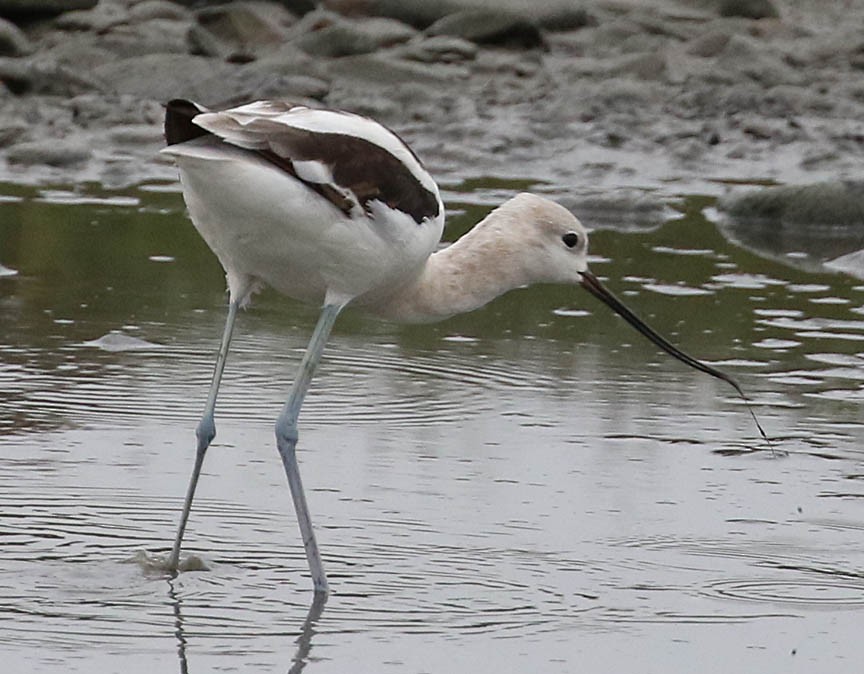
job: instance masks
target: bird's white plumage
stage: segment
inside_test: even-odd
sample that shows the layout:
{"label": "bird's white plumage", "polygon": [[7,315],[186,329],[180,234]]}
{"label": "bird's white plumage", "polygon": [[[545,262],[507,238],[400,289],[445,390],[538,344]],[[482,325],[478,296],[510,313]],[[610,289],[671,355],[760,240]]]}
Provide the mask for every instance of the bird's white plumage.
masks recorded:
{"label": "bird's white plumage", "polygon": [[173,156],[178,164],[185,198],[193,223],[225,269],[232,297],[247,298],[260,280],[286,295],[303,301],[319,303],[330,297],[346,302],[378,288],[402,284],[416,275],[439,241],[443,230],[444,214],[420,227],[406,214],[375,201],[370,204],[372,215],[347,216],[304,184],[272,164],[241,149],[223,145],[215,146],[206,137],[166,148],[163,152]]}

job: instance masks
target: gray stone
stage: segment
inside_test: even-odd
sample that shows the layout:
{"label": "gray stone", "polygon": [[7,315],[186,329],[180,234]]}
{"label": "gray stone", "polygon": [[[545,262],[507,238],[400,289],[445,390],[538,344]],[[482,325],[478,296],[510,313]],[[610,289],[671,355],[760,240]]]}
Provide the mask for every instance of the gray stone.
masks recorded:
{"label": "gray stone", "polygon": [[313,57],[305,53],[295,43],[288,43],[281,46],[276,50],[250,63],[243,65],[239,70],[242,76],[257,80],[273,75],[283,77],[304,76],[323,80],[327,80],[327,66],[325,61]]}
{"label": "gray stone", "polygon": [[728,32],[713,30],[702,34],[691,40],[686,47],[686,52],[692,55],[707,58],[718,56],[726,47],[731,36]]}
{"label": "gray stone", "polygon": [[297,45],[308,54],[327,57],[338,57],[370,53],[385,47],[389,47],[406,42],[416,35],[416,30],[401,22],[385,18],[373,18],[349,22],[340,19],[320,29],[301,35],[297,41]]}
{"label": "gray stone", "polygon": [[718,57],[716,63],[719,68],[738,72],[750,78],[765,87],[770,87],[782,84],[800,84],[802,80],[801,75],[783,61],[781,57],[773,53],[767,45],[741,35],[732,35],[729,40],[724,50]]}
{"label": "gray stone", "polygon": [[20,119],[4,119],[0,124],[0,148],[9,146],[23,141],[28,139],[28,132],[30,129],[30,125]]}
{"label": "gray stone", "polygon": [[459,37],[480,44],[489,44],[530,48],[545,46],[545,42],[537,24],[517,15],[506,12],[481,9],[470,9],[451,14],[437,21],[426,30],[429,35],[447,35]]}
{"label": "gray stone", "polygon": [[145,100],[132,96],[89,93],[77,96],[65,102],[65,108],[70,112],[77,128],[122,128],[140,126],[160,126],[164,118],[164,110],[161,103]]}
{"label": "gray stone", "polygon": [[6,154],[7,161],[13,164],[28,165],[44,165],[56,167],[67,167],[85,162],[91,157],[93,151],[85,144],[78,141],[70,141],[58,139],[44,139],[42,140],[20,143],[11,147]]}
{"label": "gray stone", "polygon": [[717,204],[719,208],[735,219],[752,219],[774,221],[780,223],[802,225],[850,226],[858,228],[864,239],[864,182],[839,181],[797,186],[785,186],[771,187],[725,197]]}
{"label": "gray stone", "polygon": [[661,80],[665,78],[667,66],[666,56],[659,52],[651,52],[624,56],[612,62],[609,72],[616,74],[630,76],[642,80]]}
{"label": "gray stone", "polygon": [[609,226],[615,229],[623,229],[633,231],[642,231],[655,229],[669,217],[669,208],[661,197],[651,193],[635,189],[620,188],[615,190],[564,197],[559,200],[561,204],[595,226],[600,225]]}
{"label": "gray stone", "polygon": [[391,18],[408,24],[418,29],[424,29],[446,16],[464,10],[466,5],[458,0],[322,0],[322,6],[327,9],[349,17],[372,16],[381,16]]}
{"label": "gray stone", "polygon": [[235,61],[248,61],[279,46],[286,40],[288,35],[287,28],[296,21],[295,17],[281,6],[271,3],[247,1],[235,2],[198,11],[196,15],[197,24],[188,34],[193,53],[219,57]]}
{"label": "gray stone", "polygon": [[17,95],[30,94],[41,94],[66,97],[89,91],[101,89],[101,85],[96,79],[54,61],[28,58],[0,58],[0,79],[12,93]]}
{"label": "gray stone", "polygon": [[437,86],[443,83],[450,83],[457,79],[466,79],[469,74],[468,70],[457,65],[431,64],[423,64],[392,57],[393,54],[380,53],[351,56],[336,60],[329,65],[328,69],[334,77],[349,80],[353,83],[358,82],[370,82],[378,86],[413,84],[417,83]]}
{"label": "gray stone", "polygon": [[129,18],[130,22],[136,22],[147,21],[154,19],[186,20],[190,18],[190,12],[177,4],[168,0],[144,0],[132,6],[129,10]]}
{"label": "gray stone", "polygon": [[97,5],[98,0],[0,0],[0,16],[19,18],[60,14],[67,11],[81,9],[90,9]]}
{"label": "gray stone", "polygon": [[278,0],[279,3],[296,16],[302,16],[316,9],[318,4],[316,0]]}
{"label": "gray stone", "polygon": [[720,15],[726,17],[741,17],[749,19],[778,18],[779,14],[771,0],[722,0],[719,9]]}
{"label": "gray stone", "polygon": [[188,53],[187,28],[187,22],[158,18],[139,22],[133,25],[122,24],[114,27],[103,35],[99,35],[98,44],[110,52],[114,58],[123,58],[158,53],[173,53],[184,54]]}
{"label": "gray stone", "polygon": [[113,4],[104,4],[89,10],[76,10],[63,13],[54,20],[54,26],[64,30],[74,30],[94,32],[99,33],[107,30],[112,26],[128,22],[129,14],[124,7]]}
{"label": "gray stone", "polygon": [[552,32],[558,32],[571,31],[590,26],[596,25],[597,21],[585,8],[562,6],[553,6],[547,9],[539,9],[536,13],[532,13],[538,25],[543,29]]}
{"label": "gray stone", "polygon": [[[318,3],[314,0],[271,0],[271,4],[278,5],[289,11],[296,16],[302,16],[316,9]],[[221,6],[227,4],[228,0],[170,0],[175,4],[199,9],[205,6]]]}
{"label": "gray stone", "polygon": [[44,47],[40,50],[39,59],[49,62],[54,62],[62,66],[67,66],[71,70],[81,72],[88,72],[93,68],[111,61],[115,56],[108,49],[96,45],[93,36],[83,32],[65,35],[52,46],[48,48]]}
{"label": "gray stone", "polygon": [[[253,62],[246,64],[234,64],[202,57],[174,54],[150,54],[142,57],[123,59],[97,67],[94,72],[110,91],[144,100],[164,102],[176,97],[190,98],[208,106],[240,103],[252,98],[271,97],[294,99],[323,98],[329,91],[329,82],[306,74],[318,72],[314,67],[303,68],[303,58],[290,62],[270,58],[265,62]],[[171,73],[171,77],[166,77],[164,73]]]}
{"label": "gray stone", "polygon": [[10,22],[4,19],[0,18],[0,56],[21,56],[29,54],[33,51],[33,46],[23,32]]}
{"label": "gray stone", "polygon": [[163,142],[163,130],[161,125],[133,124],[121,124],[116,126],[112,126],[106,135],[111,142],[121,145],[139,145],[154,144]]}
{"label": "gray stone", "polygon": [[228,98],[236,92],[235,85],[229,80],[239,67],[204,57],[173,54],[151,54],[145,56],[120,59],[95,68],[93,74],[102,81],[107,89],[119,94],[127,94],[141,98],[164,102],[176,97],[189,97],[206,104],[213,104]]}
{"label": "gray stone", "polygon": [[473,43],[458,37],[444,36],[431,36],[423,39],[411,42],[399,50],[400,57],[409,60],[427,63],[456,63],[475,60],[479,48]]}
{"label": "gray stone", "polygon": [[238,103],[250,100],[271,99],[281,99],[299,103],[309,100],[322,100],[330,91],[330,86],[328,82],[322,79],[300,75],[290,75],[268,74],[254,78],[244,77],[240,74],[240,92],[236,97]]}

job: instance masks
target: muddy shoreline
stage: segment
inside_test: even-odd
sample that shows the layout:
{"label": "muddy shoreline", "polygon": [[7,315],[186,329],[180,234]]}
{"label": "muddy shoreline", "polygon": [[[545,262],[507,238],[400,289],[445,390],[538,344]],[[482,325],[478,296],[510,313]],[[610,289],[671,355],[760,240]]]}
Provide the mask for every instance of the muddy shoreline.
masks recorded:
{"label": "muddy shoreline", "polygon": [[166,0],[101,0],[92,8],[35,16],[8,11],[8,6],[28,3],[0,0],[0,142],[0,180],[18,183],[77,183],[94,181],[110,187],[174,178],[174,167],[160,158],[162,102],[179,95],[213,106],[264,97],[280,97],[368,114],[400,131],[445,186],[480,176],[534,180],[538,188],[565,199],[643,190],[663,196],[686,193],[723,194],[736,182],[810,183],[864,176],[864,3],[803,0],[782,3],[711,0],[638,2],[619,0],[551,3],[539,12],[529,0],[508,0],[506,12],[480,0],[396,2],[384,0],[329,0],[316,7],[312,2],[170,2]]}

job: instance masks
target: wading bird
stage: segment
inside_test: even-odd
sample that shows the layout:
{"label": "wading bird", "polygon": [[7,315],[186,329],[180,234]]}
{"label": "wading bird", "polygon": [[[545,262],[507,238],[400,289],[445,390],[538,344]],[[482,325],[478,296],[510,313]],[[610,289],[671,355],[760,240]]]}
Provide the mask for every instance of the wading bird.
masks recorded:
{"label": "wading bird", "polygon": [[214,113],[186,100],[174,100],[167,104],[165,130],[168,146],[162,151],[176,160],[191,221],[225,268],[229,293],[228,315],[203,415],[197,427],[197,454],[169,564],[170,570],[177,570],[181,544],[205,453],[215,435],[214,409],[237,312],[264,283],[292,298],[321,305],[323,309],[275,427],[277,447],[287,475],[316,594],[326,595],[328,587],[299,473],[296,455],[298,414],[336,317],[348,303],[388,320],[414,322],[433,321],[478,308],[508,290],[538,282],[579,284],[623,317],[652,342],[686,364],[729,383],[744,397],[733,378],[685,354],[641,321],[587,269],[588,234],[578,219],[560,205],[533,194],[519,194],[496,209],[457,242],[436,252],[444,228],[445,210],[436,184],[411,149],[396,134],[371,119],[345,112],[315,109],[273,101],[257,102]]}

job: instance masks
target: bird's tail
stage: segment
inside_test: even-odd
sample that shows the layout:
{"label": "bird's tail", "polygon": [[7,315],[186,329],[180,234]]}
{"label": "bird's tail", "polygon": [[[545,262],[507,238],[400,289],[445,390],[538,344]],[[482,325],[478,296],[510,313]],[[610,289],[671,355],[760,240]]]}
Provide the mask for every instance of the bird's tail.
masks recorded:
{"label": "bird's tail", "polygon": [[164,132],[167,145],[179,144],[210,133],[193,123],[194,117],[201,113],[209,111],[204,107],[191,101],[183,99],[173,99],[165,105],[166,110],[164,128]]}

